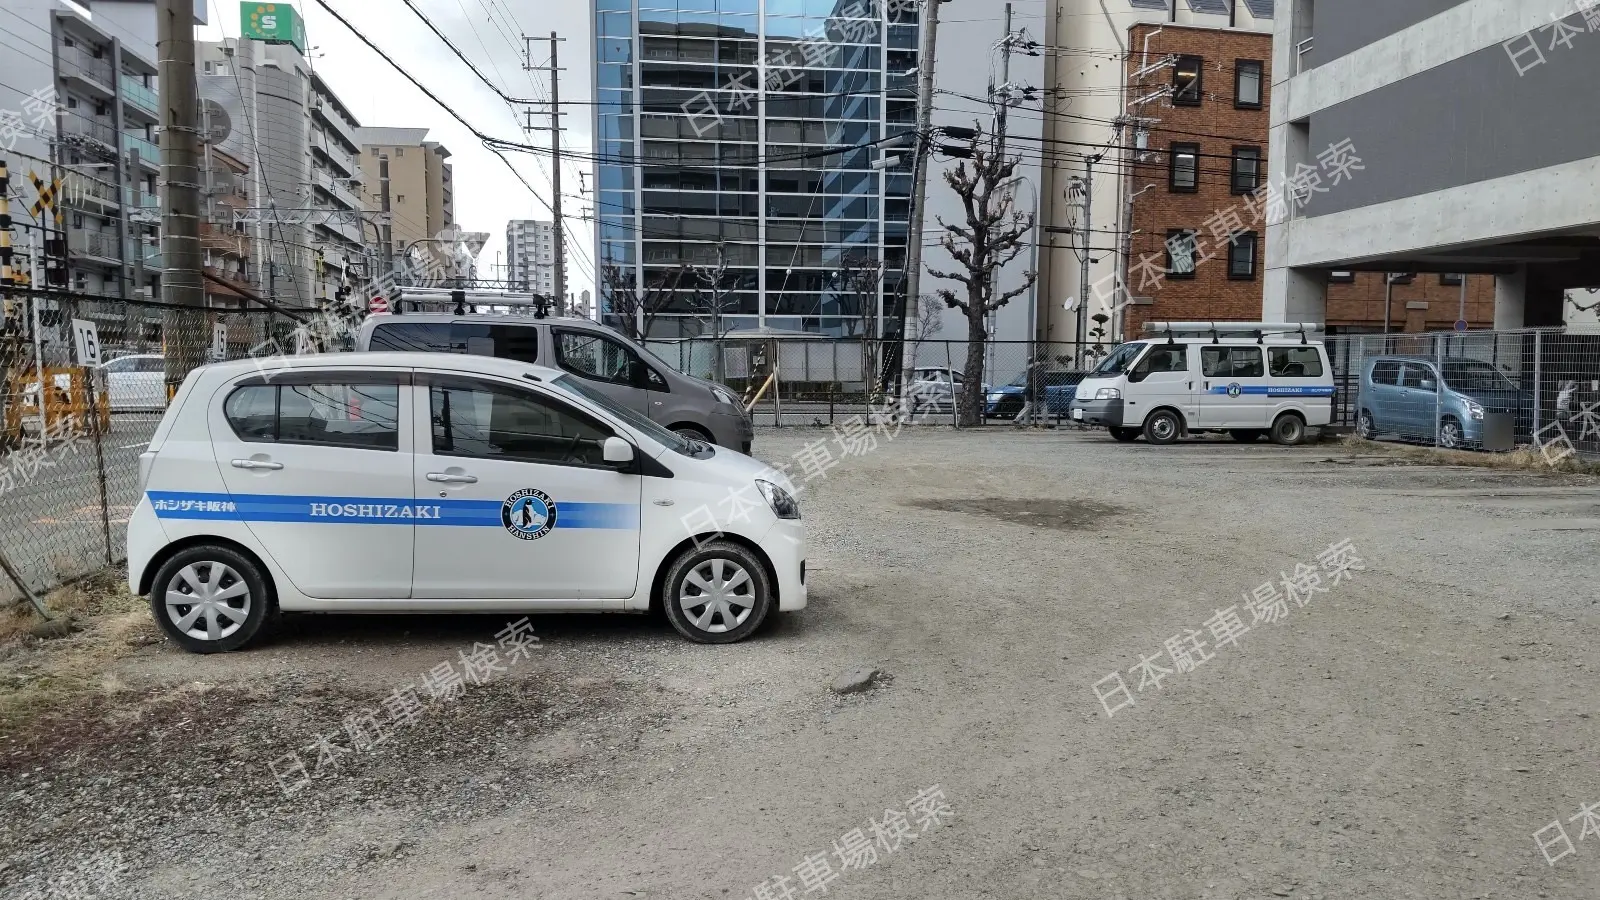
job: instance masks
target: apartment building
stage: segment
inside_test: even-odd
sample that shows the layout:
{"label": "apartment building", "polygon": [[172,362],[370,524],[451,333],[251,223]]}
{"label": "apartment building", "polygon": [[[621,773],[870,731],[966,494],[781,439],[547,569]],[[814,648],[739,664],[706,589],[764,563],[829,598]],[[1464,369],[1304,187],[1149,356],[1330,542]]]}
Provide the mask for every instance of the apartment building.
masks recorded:
{"label": "apartment building", "polygon": [[[1600,283],[1600,206],[1594,201],[1600,119],[1577,111],[1600,80],[1600,18],[1569,0],[1337,0],[1294,0],[1282,3],[1275,36],[1271,115],[1271,177],[1281,183],[1294,178],[1298,166],[1314,166],[1331,145],[1348,144],[1363,164],[1339,182],[1307,186],[1284,220],[1267,228],[1266,318],[1331,324],[1336,313],[1327,284],[1330,272],[1413,272],[1418,281],[1461,271],[1496,277],[1493,323],[1497,327],[1595,323],[1595,314],[1574,301]],[[1429,325],[1442,319],[1431,300],[1422,300]]]}
{"label": "apartment building", "polygon": [[[1128,45],[1140,49],[1126,59],[1127,97],[1160,99],[1141,105],[1135,117],[1124,243],[1129,301],[1111,331],[1135,336],[1148,321],[1263,320],[1263,235],[1278,193],[1267,190],[1273,36],[1269,33],[1222,27],[1146,23],[1130,28]],[[1489,327],[1493,318],[1494,279],[1490,276],[1437,273],[1379,273],[1343,271],[1326,272],[1327,329],[1334,334],[1449,328],[1462,313],[1471,327]]]}
{"label": "apartment building", "polygon": [[253,205],[248,165],[241,159],[208,143],[202,147],[200,171],[205,215],[201,223],[200,234],[205,275],[204,286],[208,306],[222,308],[260,308],[248,302],[248,297],[262,292],[255,265],[255,245],[250,228],[238,223],[236,213],[250,209]]}
{"label": "apartment building", "polygon": [[409,250],[419,263],[443,261],[449,252],[449,245],[439,235],[455,226],[453,171],[449,161],[450,151],[440,143],[427,140],[427,128],[365,127],[358,130],[360,161],[368,209],[381,211],[383,186],[380,177],[380,162],[387,158],[390,197],[392,254],[398,260]]}
{"label": "apartment building", "polygon": [[243,216],[252,231],[256,277],[266,294],[289,306],[309,306],[331,299],[340,286],[359,282],[370,261],[368,245],[376,244],[376,229],[368,224],[362,186],[357,120],[326,82],[312,70],[299,46],[288,42],[230,38],[217,42],[202,42],[196,47],[200,98],[216,103],[225,121],[217,126],[227,134],[216,145],[248,166],[253,208]]}
{"label": "apartment building", "polygon": [[[1074,341],[1096,312],[1109,315],[1131,295],[1143,295],[1137,281],[1124,287],[1122,276],[1127,255],[1128,211],[1132,194],[1155,182],[1164,190],[1167,180],[1140,167],[1140,133],[1188,119],[1188,98],[1175,98],[1177,70],[1156,48],[1169,28],[1199,27],[1218,48],[1200,53],[1207,65],[1197,84],[1204,114],[1208,96],[1231,97],[1235,50],[1221,50],[1229,34],[1270,34],[1285,0],[1050,0],[1044,44],[1044,144],[1053,164],[1046,166],[1039,192],[1047,201],[1040,217],[1046,227],[1039,263],[1040,338]],[[1196,200],[1173,198],[1193,225],[1174,225],[1170,228],[1199,228],[1205,217]],[[1199,297],[1198,273],[1193,285],[1172,285],[1169,302],[1186,293]],[[1150,92],[1135,94],[1132,73],[1148,66],[1157,67],[1136,83],[1150,85]],[[1083,227],[1086,195],[1091,232],[1088,241],[1071,231]],[[1082,282],[1081,257],[1086,242],[1090,261],[1087,285]],[[1210,158],[1205,169],[1227,168],[1228,161]],[[1227,157],[1232,145],[1217,137],[1219,155]],[[1151,317],[1147,307],[1132,312],[1132,321]],[[1224,177],[1208,170],[1207,178],[1214,182]],[[1134,26],[1150,25],[1135,37]],[[1246,289],[1229,292],[1237,299]]]}
{"label": "apartment building", "polygon": [[506,228],[506,242],[507,278],[516,288],[547,296],[556,296],[554,268],[555,247],[553,222],[533,220],[510,220]]}
{"label": "apartment building", "polygon": [[[112,23],[91,21],[78,5],[55,0],[9,0],[0,14],[0,110],[7,111],[7,137],[0,145],[0,156],[8,160],[17,197],[12,204],[20,256],[42,256],[46,240],[61,240],[62,234],[40,231],[40,226],[64,231],[69,287],[79,292],[102,295],[159,297],[160,277],[158,179],[160,169],[154,129],[158,122],[156,68],[153,53]],[[61,178],[59,226],[49,213],[34,218],[30,208],[38,195],[29,178],[30,173],[49,183],[54,176]]]}

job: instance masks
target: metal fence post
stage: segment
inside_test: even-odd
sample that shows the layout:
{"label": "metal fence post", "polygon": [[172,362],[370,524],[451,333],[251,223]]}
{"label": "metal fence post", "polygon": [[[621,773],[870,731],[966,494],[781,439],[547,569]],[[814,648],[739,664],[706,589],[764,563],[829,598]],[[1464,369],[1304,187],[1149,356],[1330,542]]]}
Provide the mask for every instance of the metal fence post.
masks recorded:
{"label": "metal fence post", "polygon": [[1434,438],[1434,448],[1439,447],[1441,431],[1441,405],[1443,385],[1443,336],[1436,335],[1434,339],[1435,353],[1435,382],[1434,389],[1435,393]]}
{"label": "metal fence post", "polygon": [[1534,378],[1532,428],[1533,440],[1537,446],[1539,432],[1541,431],[1541,418],[1542,406],[1541,402],[1542,384],[1542,332],[1536,330],[1533,335],[1534,341]]}
{"label": "metal fence post", "polygon": [[[957,391],[952,379],[952,389],[951,393],[952,403],[952,426],[959,428],[959,409],[960,395],[963,391]],[[953,372],[950,343],[947,339],[944,343],[946,354],[946,369],[947,373]]]}

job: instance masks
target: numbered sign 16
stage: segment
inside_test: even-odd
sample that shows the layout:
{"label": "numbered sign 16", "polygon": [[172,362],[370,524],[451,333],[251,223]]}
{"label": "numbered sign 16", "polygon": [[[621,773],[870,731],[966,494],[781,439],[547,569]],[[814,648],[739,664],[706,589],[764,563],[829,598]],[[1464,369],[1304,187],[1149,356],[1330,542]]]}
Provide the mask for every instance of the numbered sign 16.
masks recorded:
{"label": "numbered sign 16", "polygon": [[101,364],[101,347],[98,339],[96,323],[92,320],[72,319],[72,326],[78,361],[81,366],[97,366]]}

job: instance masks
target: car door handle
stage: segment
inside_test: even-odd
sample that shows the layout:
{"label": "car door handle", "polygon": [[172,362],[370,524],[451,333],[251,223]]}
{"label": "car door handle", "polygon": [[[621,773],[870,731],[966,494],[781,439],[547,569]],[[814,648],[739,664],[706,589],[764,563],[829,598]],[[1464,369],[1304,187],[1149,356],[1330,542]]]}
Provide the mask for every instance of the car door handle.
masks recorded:
{"label": "car door handle", "polygon": [[456,483],[473,484],[478,482],[478,477],[464,474],[434,473],[427,473],[425,478],[431,482],[444,483]]}
{"label": "car door handle", "polygon": [[280,470],[284,468],[283,464],[275,462],[250,459],[232,459],[231,465],[236,468],[250,470]]}

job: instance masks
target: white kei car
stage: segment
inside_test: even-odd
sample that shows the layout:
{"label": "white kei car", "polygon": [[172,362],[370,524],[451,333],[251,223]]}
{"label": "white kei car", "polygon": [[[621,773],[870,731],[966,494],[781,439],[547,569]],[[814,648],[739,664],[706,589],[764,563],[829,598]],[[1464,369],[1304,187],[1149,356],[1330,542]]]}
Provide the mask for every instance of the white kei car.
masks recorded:
{"label": "white kei car", "polygon": [[254,360],[203,366],[186,377],[140,458],[142,495],[127,528],[130,588],[149,597],[155,618],[169,638],[194,652],[228,651],[249,644],[279,612],[418,612],[663,611],[674,628],[691,641],[728,644],[751,635],[772,611],[805,608],[805,530],[789,479],[749,456],[682,438],[560,371],[489,357],[426,353],[372,353],[294,357],[264,369]]}

